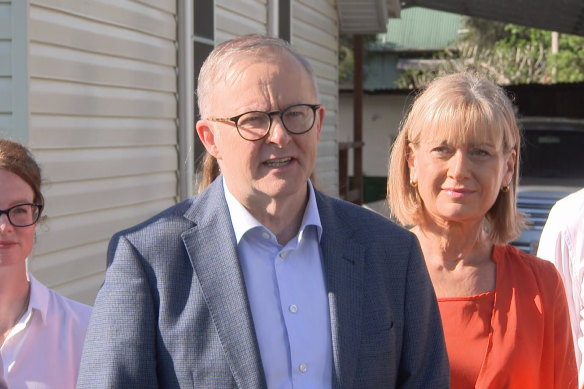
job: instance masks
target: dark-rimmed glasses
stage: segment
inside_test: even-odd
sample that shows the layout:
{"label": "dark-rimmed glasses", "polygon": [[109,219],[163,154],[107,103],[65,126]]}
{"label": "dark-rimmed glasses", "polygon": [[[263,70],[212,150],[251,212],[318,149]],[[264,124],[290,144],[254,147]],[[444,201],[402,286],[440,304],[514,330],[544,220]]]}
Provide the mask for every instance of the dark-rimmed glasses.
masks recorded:
{"label": "dark-rimmed glasses", "polygon": [[6,214],[11,225],[15,227],[26,227],[35,224],[39,219],[44,205],[39,204],[29,203],[25,203],[23,204],[18,204],[4,210],[0,210],[0,217],[2,214]]}
{"label": "dark-rimmed glasses", "polygon": [[217,121],[227,121],[235,123],[236,129],[241,137],[249,141],[256,141],[262,139],[269,133],[273,120],[273,115],[279,115],[283,126],[289,133],[298,135],[306,133],[313,127],[316,117],[316,110],[320,108],[320,104],[297,104],[288,107],[283,110],[278,110],[269,112],[259,111],[251,111],[233,117],[225,118],[208,118],[204,120]]}

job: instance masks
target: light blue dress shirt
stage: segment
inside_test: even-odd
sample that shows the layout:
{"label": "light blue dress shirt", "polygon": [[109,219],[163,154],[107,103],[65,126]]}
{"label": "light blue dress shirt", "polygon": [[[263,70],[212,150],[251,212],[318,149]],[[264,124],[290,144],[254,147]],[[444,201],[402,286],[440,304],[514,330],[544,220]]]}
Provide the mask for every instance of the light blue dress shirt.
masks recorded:
{"label": "light blue dress shirt", "polygon": [[237,246],[262,362],[269,389],[290,389],[294,388],[313,389],[331,388],[332,382],[332,349],[329,311],[322,264],[322,256],[319,245],[322,229],[313,187],[309,180],[308,185],[309,197],[299,232],[284,246],[279,244],[274,234],[253,217],[231,194],[224,182],[225,194],[237,242]]}

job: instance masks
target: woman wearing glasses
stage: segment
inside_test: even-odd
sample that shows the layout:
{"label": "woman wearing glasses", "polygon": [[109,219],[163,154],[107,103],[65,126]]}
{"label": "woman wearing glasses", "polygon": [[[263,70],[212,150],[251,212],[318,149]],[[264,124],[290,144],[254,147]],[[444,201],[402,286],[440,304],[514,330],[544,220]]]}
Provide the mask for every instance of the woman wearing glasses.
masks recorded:
{"label": "woman wearing glasses", "polygon": [[33,248],[36,228],[44,206],[44,199],[40,190],[41,178],[39,167],[28,150],[18,143],[0,138],[0,334],[1,338],[0,357],[2,364],[4,380],[10,389],[31,388],[74,388],[86,329],[91,311],[90,307],[68,299],[47,288],[26,271],[26,260]]}

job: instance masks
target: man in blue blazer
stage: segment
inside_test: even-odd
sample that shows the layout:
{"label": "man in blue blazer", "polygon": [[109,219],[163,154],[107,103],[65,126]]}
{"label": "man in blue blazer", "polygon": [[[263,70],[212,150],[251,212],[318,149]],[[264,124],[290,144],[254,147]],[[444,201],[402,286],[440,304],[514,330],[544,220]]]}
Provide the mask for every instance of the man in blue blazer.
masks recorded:
{"label": "man in blue blazer", "polygon": [[[310,180],[316,159],[316,150],[324,120],[324,107],[318,103],[317,85],[309,63],[282,40],[260,36],[245,36],[218,45],[207,59],[199,75],[198,99],[202,119],[197,122],[197,132],[208,153],[205,182],[212,182],[202,193],[171,208],[141,224],[115,235],[109,245],[107,277],[98,295],[86,339],[78,385],[85,388],[449,388],[449,372],[440,319],[433,289],[417,242],[412,234],[374,213],[318,192]],[[215,167],[222,173],[214,179]]]}

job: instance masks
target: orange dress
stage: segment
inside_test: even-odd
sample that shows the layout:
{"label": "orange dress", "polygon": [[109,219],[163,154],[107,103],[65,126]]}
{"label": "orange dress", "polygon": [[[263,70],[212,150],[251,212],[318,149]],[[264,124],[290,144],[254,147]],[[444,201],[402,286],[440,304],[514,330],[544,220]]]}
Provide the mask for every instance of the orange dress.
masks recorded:
{"label": "orange dress", "polygon": [[566,298],[562,282],[553,264],[522,252],[509,245],[494,247],[492,257],[496,265],[496,285],[494,291],[470,297],[437,299],[441,313],[451,369],[451,389],[576,389],[578,379]]}

